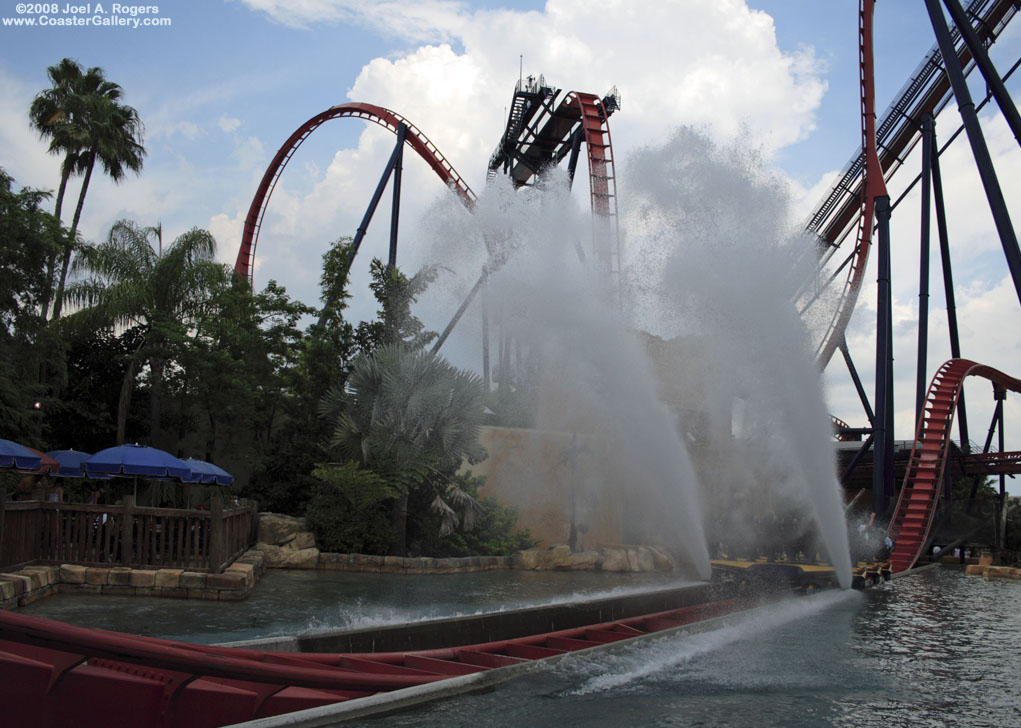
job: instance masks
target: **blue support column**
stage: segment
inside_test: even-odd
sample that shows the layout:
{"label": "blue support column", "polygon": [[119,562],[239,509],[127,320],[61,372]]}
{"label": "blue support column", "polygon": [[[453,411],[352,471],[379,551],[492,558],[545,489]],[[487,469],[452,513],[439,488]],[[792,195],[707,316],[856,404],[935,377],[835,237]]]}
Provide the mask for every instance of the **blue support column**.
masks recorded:
{"label": "blue support column", "polygon": [[1021,304],[1021,253],[1008,211],[980,125],[976,109],[955,51],[948,27],[938,0],[925,0],[944,63],[944,67],[952,87],[972,150],[1011,275],[1019,302]]}
{"label": "blue support column", "polygon": [[876,197],[877,237],[877,264],[878,268],[876,369],[873,465],[873,511],[879,516],[885,515],[889,498],[894,489],[893,476],[893,440],[892,335],[892,300],[890,274],[890,201],[887,195]]}
{"label": "blue support column", "polygon": [[842,354],[849,373],[851,377],[870,425],[874,428],[875,420],[875,416],[872,408],[847,346],[846,340],[842,335],[838,348]]}
{"label": "blue support column", "polygon": [[[935,208],[947,313],[949,340],[952,358],[961,358],[961,351],[956,310],[955,296],[949,247],[948,231],[943,192],[937,141],[934,133],[932,137],[930,155],[931,159],[932,187]],[[962,450],[970,450],[970,443],[964,391],[963,387],[958,399],[957,416]]]}
{"label": "blue support column", "polygon": [[[403,149],[406,137],[407,128],[403,123],[398,127],[397,136],[397,143],[383,172],[368,206],[358,227],[352,243],[348,259],[349,268],[355,258],[390,177],[394,170],[400,166],[403,155]],[[396,231],[397,209],[399,198],[399,181],[395,186],[394,212],[392,214],[392,220],[390,248],[390,265],[394,265],[396,257]],[[331,297],[326,304],[318,322],[320,326],[324,325],[325,319],[325,310],[334,302]]]}
{"label": "blue support column", "polygon": [[397,246],[398,236],[401,187],[403,159],[403,153],[407,132],[407,126],[401,122],[397,131],[397,144],[395,148],[396,157],[393,168],[393,197],[391,215],[390,240],[388,263],[390,268],[396,267]]}
{"label": "blue support column", "polygon": [[915,425],[921,422],[927,389],[927,352],[929,293],[929,267],[931,200],[931,168],[932,140],[934,133],[934,119],[932,114],[925,114],[922,125],[922,171],[920,245],[919,300],[918,325],[918,346],[916,376],[916,394]]}
{"label": "blue support column", "polygon": [[987,84],[989,92],[995,99],[1005,120],[1019,144],[1021,144],[1021,117],[1003,81],[990,60],[986,48],[968,20],[958,0],[943,0]]}
{"label": "blue support column", "polygon": [[398,130],[398,141],[385,168],[355,235],[352,244],[351,259],[355,257],[366,233],[369,225],[391,175],[396,167],[403,154],[404,138],[401,134],[401,128],[406,132],[406,127],[402,124]]}
{"label": "blue support column", "polygon": [[[997,548],[1003,549],[1005,545],[1007,522],[1007,505],[1005,485],[1005,474],[1001,472],[999,476],[999,500],[997,517],[999,526],[998,531],[998,541]],[[1003,408],[1006,397],[1006,388],[994,386],[994,396],[997,402],[996,409],[998,420],[998,443],[1000,453],[1004,452],[1005,446],[1004,419]]]}
{"label": "blue support column", "polygon": [[576,171],[576,167],[578,162],[581,144],[584,139],[584,130],[583,126],[579,126],[578,130],[573,134],[571,151],[569,156],[568,171],[569,186],[573,187],[573,183]]}

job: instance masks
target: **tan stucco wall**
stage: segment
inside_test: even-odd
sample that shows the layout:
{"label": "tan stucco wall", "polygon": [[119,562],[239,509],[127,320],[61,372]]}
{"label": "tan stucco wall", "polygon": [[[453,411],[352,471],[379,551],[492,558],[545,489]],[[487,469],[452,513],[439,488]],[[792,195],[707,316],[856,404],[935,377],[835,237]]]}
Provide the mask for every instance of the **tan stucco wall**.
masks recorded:
{"label": "tan stucco wall", "polygon": [[[577,546],[586,548],[626,542],[667,543],[673,529],[654,493],[644,492],[632,473],[622,472],[619,444],[598,433],[607,431],[605,403],[595,401],[598,395],[568,378],[569,374],[552,365],[543,368],[536,414],[537,429],[483,428],[481,439],[490,457],[472,470],[488,479],[482,493],[518,509],[518,528],[527,528],[546,545],[569,542],[571,469],[568,458],[573,442],[579,452],[574,480],[576,521],[580,528]],[[729,430],[730,396],[716,403],[712,395],[706,361],[699,340],[691,338],[667,341],[638,331],[635,336],[647,356],[658,399],[670,408],[675,424],[689,446],[696,473],[713,472],[717,480],[722,474],[718,455],[701,444],[710,438],[709,421]],[[729,441],[729,431],[717,441]]]}
{"label": "tan stucco wall", "polygon": [[518,508],[518,528],[526,528],[545,545],[568,542],[570,530],[571,452],[577,452],[573,476],[575,491],[575,519],[579,530],[577,546],[592,549],[598,544],[622,542],[622,491],[618,488],[606,487],[608,476],[612,471],[606,450],[593,436],[525,429],[485,427],[480,438],[490,457],[470,470],[488,479],[481,493]]}

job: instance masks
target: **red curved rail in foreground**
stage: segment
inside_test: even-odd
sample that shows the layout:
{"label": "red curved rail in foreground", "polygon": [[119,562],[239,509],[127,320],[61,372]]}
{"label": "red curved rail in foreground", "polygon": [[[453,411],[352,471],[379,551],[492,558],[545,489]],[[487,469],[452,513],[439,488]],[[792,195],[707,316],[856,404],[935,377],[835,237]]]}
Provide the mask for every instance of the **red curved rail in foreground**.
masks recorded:
{"label": "red curved rail in foreground", "polygon": [[278,150],[263,176],[246,216],[241,244],[235,264],[235,272],[251,279],[253,274],[255,250],[264,215],[270,198],[281,173],[297,149],[314,130],[329,120],[348,117],[374,122],[396,134],[400,123],[407,127],[406,142],[436,173],[447,186],[452,188],[469,210],[474,208],[476,197],[462,177],[419,129],[401,115],[388,109],[359,101],[334,106],[308,120],[297,129]]}
{"label": "red curved rail in foreground", "polygon": [[411,652],[367,654],[280,653],[182,643],[87,628],[0,610],[0,694],[5,720],[20,727],[65,726],[105,728],[124,725],[136,728],[211,728],[345,701],[374,694],[560,655],[685,625],[758,606],[753,600],[739,597],[579,628],[478,645]]}
{"label": "red curved rail in foreground", "polygon": [[894,572],[904,571],[911,568],[920,556],[932,525],[943,481],[946,458],[954,415],[964,379],[969,376],[979,376],[1014,392],[1021,392],[1021,381],[990,367],[964,359],[951,359],[942,365],[934,376],[930,385],[923,414],[917,426],[914,444],[889,530],[895,544],[891,557]]}

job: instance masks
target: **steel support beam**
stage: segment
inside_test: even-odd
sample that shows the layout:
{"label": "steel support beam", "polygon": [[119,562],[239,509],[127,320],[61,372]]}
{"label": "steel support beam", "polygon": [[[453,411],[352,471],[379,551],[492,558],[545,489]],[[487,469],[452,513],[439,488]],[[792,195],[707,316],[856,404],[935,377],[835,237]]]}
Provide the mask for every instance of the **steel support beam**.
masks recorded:
{"label": "steel support beam", "polygon": [[[406,139],[407,127],[404,123],[399,123],[397,134],[397,142],[378,183],[368,206],[354,237],[348,259],[349,270],[367,232],[370,223],[388,182],[395,169],[400,165],[403,155],[403,147]],[[395,186],[394,204],[395,208],[391,218],[390,261],[391,266],[396,264],[396,229],[397,214],[396,209],[399,203],[399,181]],[[326,310],[334,301],[332,296],[325,303],[318,325],[322,326],[325,322]]]}
{"label": "steel support beam", "polygon": [[568,165],[568,170],[569,188],[573,188],[573,182],[575,177],[576,169],[579,157],[581,144],[584,140],[584,127],[582,124],[576,131],[573,136],[571,150]]}
{"label": "steel support beam", "polygon": [[872,408],[861,380],[858,374],[848,349],[846,339],[842,337],[838,347],[841,352],[869,422],[870,426],[874,427],[875,421],[875,416]]}
{"label": "steel support beam", "polygon": [[974,60],[986,82],[990,93],[995,99],[1017,142],[1021,145],[1021,117],[1002,79],[991,62],[985,47],[972,26],[958,0],[943,0]]}
{"label": "steel support beam", "polygon": [[407,133],[407,126],[401,123],[397,131],[397,143],[395,149],[396,157],[393,168],[393,199],[392,204],[388,266],[392,268],[396,267],[397,247],[399,223],[400,202],[404,145]]}
{"label": "steel support beam", "polygon": [[[999,493],[997,519],[998,525],[997,534],[997,548],[1001,550],[1005,547],[1005,542],[1007,523],[1007,505],[1005,485],[1005,474],[1001,472],[999,476]],[[998,445],[1001,453],[1005,451],[1005,440],[1003,408],[1007,389],[994,385],[994,397],[996,401],[996,411],[998,419]]]}
{"label": "steel support beam", "polygon": [[944,66],[952,87],[972,150],[1011,275],[1019,302],[1021,304],[1021,251],[983,134],[976,110],[962,70],[956,55],[948,27],[938,0],[925,0],[931,21],[944,62]]}
{"label": "steel support beam", "polygon": [[448,324],[437,339],[432,349],[432,353],[437,353],[463,315],[472,301],[484,284],[489,275],[489,269],[484,269],[480,276],[461,304]]}
{"label": "steel support beam", "polygon": [[928,336],[930,223],[931,211],[931,158],[933,150],[932,139],[934,135],[934,118],[930,112],[923,117],[922,132],[922,176],[920,238],[919,307],[918,318],[918,347],[917,352],[915,425],[920,425],[924,411],[924,406],[927,390],[927,340]]}
{"label": "steel support beam", "polygon": [[[1000,411],[998,405],[994,410],[985,441],[982,452],[983,454],[987,454],[990,450],[994,434],[995,434],[999,420]],[[995,384],[994,386],[994,398],[996,393]]]}
{"label": "steel support beam", "polygon": [[482,291],[481,306],[482,348],[482,361],[484,386],[486,394],[489,394],[491,385],[490,370],[490,353],[489,312],[489,297],[485,290]]}
{"label": "steel support beam", "polygon": [[[934,133],[931,139],[932,189],[935,208],[947,313],[949,339],[952,358],[961,358],[961,352],[949,245],[948,230],[944,200],[937,141]],[[958,399],[957,417],[962,449],[966,452],[970,450],[970,444],[963,386]]]}
{"label": "steel support beam", "polygon": [[873,425],[875,443],[873,459],[873,510],[880,518],[886,514],[888,500],[894,489],[893,478],[893,438],[892,417],[893,413],[892,364],[892,306],[890,272],[890,196],[883,195],[876,198],[878,286],[876,346],[875,393],[875,417]]}
{"label": "steel support beam", "polygon": [[403,123],[398,128],[398,141],[383,172],[360,224],[356,231],[350,255],[351,261],[355,257],[367,231],[369,225],[391,175],[402,157],[402,151],[407,128]]}
{"label": "steel support beam", "polygon": [[841,487],[845,486],[847,480],[853,472],[856,467],[864,456],[872,446],[874,441],[874,434],[870,434],[865,441],[853,457],[851,461],[845,469],[840,478]]}

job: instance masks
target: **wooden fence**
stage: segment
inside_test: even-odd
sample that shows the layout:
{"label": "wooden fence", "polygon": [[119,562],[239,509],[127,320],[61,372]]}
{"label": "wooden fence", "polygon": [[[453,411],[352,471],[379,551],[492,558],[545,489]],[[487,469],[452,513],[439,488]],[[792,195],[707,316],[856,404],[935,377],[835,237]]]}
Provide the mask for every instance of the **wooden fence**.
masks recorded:
{"label": "wooden fence", "polygon": [[256,513],[254,503],[244,501],[239,505],[227,506],[215,499],[210,510],[195,510],[137,507],[131,504],[112,506],[25,501],[19,502],[3,501],[0,495],[0,568],[27,563],[71,563],[95,566],[125,566],[135,568],[178,568],[219,573],[253,543],[253,525]]}

